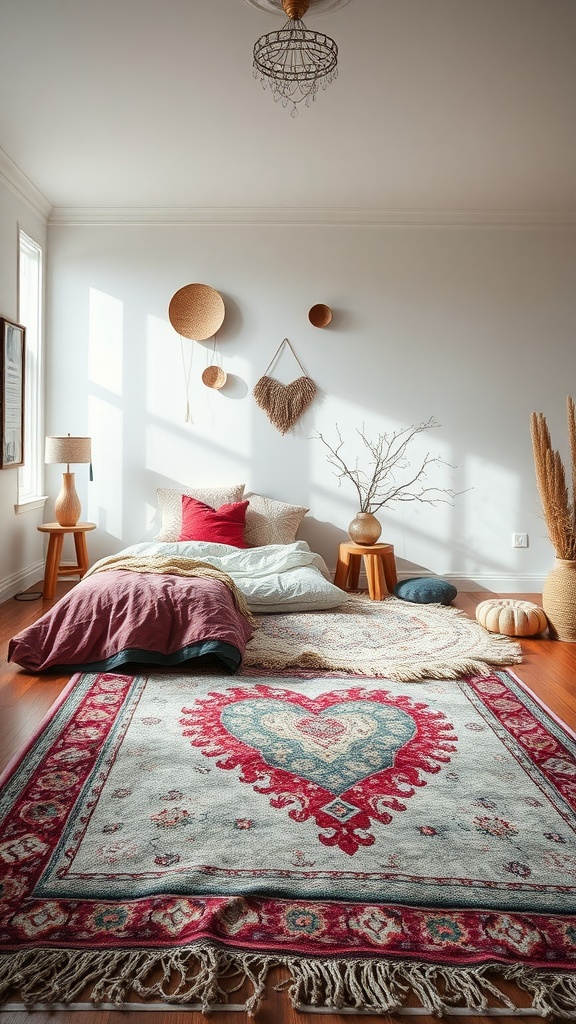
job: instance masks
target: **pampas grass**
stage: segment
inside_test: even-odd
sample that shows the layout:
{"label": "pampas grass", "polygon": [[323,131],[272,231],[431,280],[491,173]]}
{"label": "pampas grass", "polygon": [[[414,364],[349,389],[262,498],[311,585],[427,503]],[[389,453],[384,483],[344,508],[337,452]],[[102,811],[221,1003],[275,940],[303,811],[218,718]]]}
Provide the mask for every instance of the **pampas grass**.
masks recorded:
{"label": "pampas grass", "polygon": [[553,449],[546,419],[543,413],[531,413],[531,432],[537,485],[548,533],[558,558],[568,560],[576,560],[576,413],[574,400],[569,396],[567,400],[567,413],[571,463],[570,483],[571,493],[566,480],[566,473],[559,452]]}

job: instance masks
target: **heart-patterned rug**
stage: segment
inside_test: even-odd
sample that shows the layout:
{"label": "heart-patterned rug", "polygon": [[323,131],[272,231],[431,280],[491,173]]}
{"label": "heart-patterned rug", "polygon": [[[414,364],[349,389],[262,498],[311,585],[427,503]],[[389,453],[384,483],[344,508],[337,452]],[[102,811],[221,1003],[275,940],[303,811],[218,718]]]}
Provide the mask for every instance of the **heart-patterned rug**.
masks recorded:
{"label": "heart-patterned rug", "polygon": [[556,1021],[576,1019],[576,745],[574,736],[543,709],[514,677],[501,671],[457,681],[423,680],[417,688],[383,679],[230,677],[166,671],[137,677],[111,673],[76,676],[34,740],[0,782],[0,1004],[9,997],[50,1006],[88,998],[98,1005],[135,998],[211,1009],[225,998],[221,981],[233,975],[253,987],[244,1009],[257,1010],[270,968],[281,964],[289,972],[291,1002],[386,1013],[400,1008],[412,994],[428,1012],[484,1008],[488,997],[512,1012],[513,1002],[497,988],[498,975],[517,980],[541,1013]]}

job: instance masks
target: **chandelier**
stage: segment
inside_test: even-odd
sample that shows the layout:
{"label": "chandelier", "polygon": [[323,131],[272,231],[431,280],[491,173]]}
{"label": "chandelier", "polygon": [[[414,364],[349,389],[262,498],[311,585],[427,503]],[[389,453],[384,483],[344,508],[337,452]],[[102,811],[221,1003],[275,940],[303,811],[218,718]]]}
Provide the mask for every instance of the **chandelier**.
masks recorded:
{"label": "chandelier", "polygon": [[308,108],[315,98],[320,86],[324,89],[337,77],[338,48],[334,40],[323,33],[308,30],[301,19],[310,7],[310,0],[281,0],[282,8],[289,19],[280,30],[265,34],[255,42],[253,52],[253,65],[254,77],[262,82],[263,88],[270,87],[275,101],[280,101],[283,107],[292,106],[291,114],[294,118],[298,113],[298,105],[303,102]]}

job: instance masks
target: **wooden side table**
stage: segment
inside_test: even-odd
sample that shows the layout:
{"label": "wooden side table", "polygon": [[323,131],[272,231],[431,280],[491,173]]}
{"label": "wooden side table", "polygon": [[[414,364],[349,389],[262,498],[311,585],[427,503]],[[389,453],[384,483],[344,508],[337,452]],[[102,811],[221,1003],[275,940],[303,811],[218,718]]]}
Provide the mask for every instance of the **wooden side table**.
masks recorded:
{"label": "wooden side table", "polygon": [[350,542],[340,543],[337,565],[334,580],[335,585],[344,590],[350,589],[354,590],[358,588],[361,561],[363,557],[368,583],[369,595],[372,600],[382,600],[387,594],[392,592],[397,580],[397,575],[393,545],[381,543],[370,545],[360,545]]}
{"label": "wooden side table", "polygon": [[[69,576],[78,575],[81,579],[89,567],[86,533],[96,528],[96,523],[80,522],[72,526],[62,526],[56,522],[39,525],[37,528],[40,532],[49,534],[49,539],[46,557],[43,590],[43,598],[52,600],[55,594],[56,583],[59,576]],[[76,554],[77,564],[60,566],[64,538],[65,534],[73,534]]]}

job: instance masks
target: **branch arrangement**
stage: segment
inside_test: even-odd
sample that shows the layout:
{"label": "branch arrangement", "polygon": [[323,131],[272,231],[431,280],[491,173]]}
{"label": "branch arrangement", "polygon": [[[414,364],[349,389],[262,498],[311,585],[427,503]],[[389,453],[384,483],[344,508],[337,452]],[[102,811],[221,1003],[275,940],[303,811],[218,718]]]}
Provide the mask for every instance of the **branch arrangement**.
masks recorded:
{"label": "branch arrangement", "polygon": [[338,443],[333,447],[319,431],[316,436],[328,450],[328,461],[333,468],[339,484],[344,479],[350,480],[356,491],[359,501],[359,511],[374,513],[393,503],[414,501],[434,505],[440,502],[450,503],[455,496],[455,491],[427,485],[427,472],[432,465],[448,465],[438,456],[427,453],[416,470],[411,470],[408,455],[408,450],[413,440],[424,431],[439,426],[432,416],[428,421],[388,433],[379,434],[375,441],[370,441],[363,430],[356,430],[368,454],[368,470],[361,469],[358,457],[352,467],[346,464],[343,453],[344,442],[337,424]]}
{"label": "branch arrangement", "polygon": [[571,479],[572,499],[566,479],[566,474],[559,452],[553,449],[546,419],[543,413],[531,413],[531,432],[536,476],[536,480],[548,533],[558,558],[570,560],[576,559],[576,414],[574,400],[569,396],[567,400],[567,413],[571,463]]}

